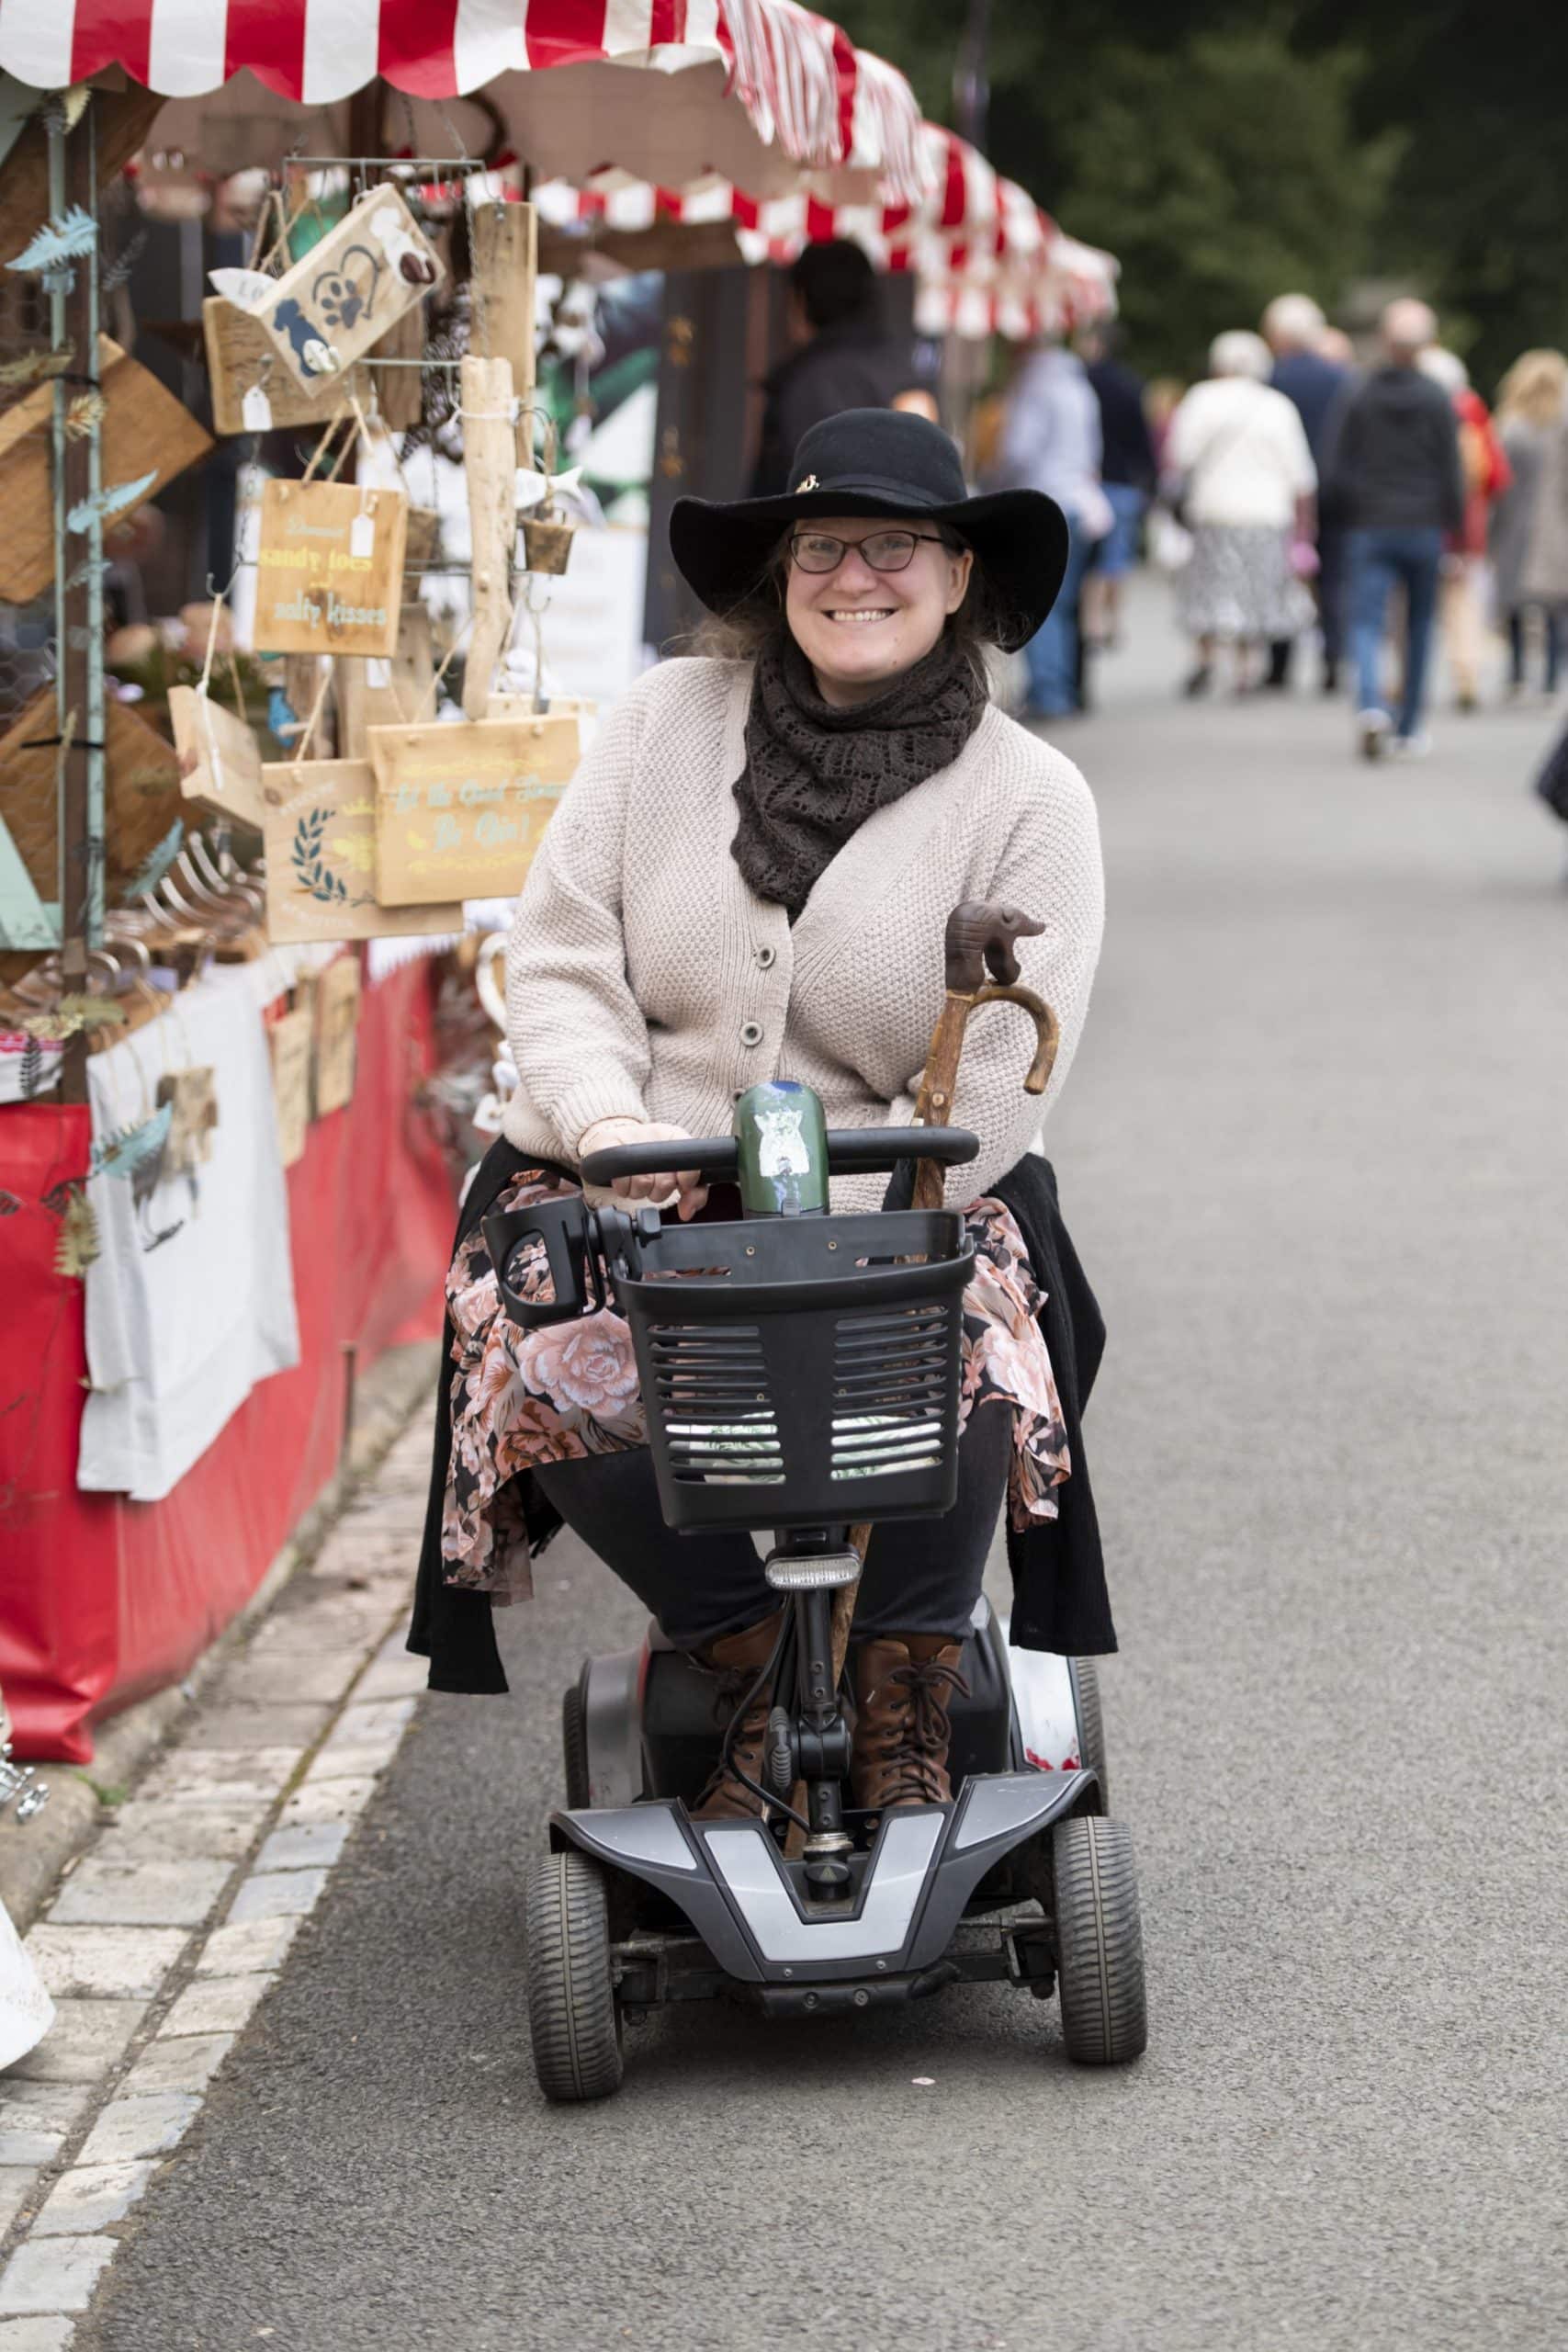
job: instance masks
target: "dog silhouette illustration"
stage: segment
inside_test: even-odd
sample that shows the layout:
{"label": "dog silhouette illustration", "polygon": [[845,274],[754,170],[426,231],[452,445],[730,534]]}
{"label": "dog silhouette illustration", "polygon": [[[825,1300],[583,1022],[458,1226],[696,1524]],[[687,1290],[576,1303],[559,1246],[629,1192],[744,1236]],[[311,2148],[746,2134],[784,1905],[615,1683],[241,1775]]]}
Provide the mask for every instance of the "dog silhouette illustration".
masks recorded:
{"label": "dog silhouette illustration", "polygon": [[291,347],[304,370],[313,375],[333,372],[338,366],[337,354],[322,339],[318,329],[296,300],[290,298],[279,302],[274,314],[273,324],[288,337]]}

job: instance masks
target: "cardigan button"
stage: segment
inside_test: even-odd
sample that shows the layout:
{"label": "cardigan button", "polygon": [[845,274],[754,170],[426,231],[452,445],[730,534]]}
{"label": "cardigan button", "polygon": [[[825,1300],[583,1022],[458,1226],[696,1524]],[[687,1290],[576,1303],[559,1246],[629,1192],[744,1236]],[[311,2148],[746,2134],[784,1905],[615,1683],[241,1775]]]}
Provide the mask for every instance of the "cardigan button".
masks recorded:
{"label": "cardigan button", "polygon": [[759,967],[765,970],[771,968],[777,959],[777,950],[773,945],[765,944],[759,947],[756,952],[756,960]]}
{"label": "cardigan button", "polygon": [[740,1042],[746,1047],[754,1047],[761,1043],[764,1034],[761,1024],[754,1020],[749,1020],[741,1024],[739,1035]]}

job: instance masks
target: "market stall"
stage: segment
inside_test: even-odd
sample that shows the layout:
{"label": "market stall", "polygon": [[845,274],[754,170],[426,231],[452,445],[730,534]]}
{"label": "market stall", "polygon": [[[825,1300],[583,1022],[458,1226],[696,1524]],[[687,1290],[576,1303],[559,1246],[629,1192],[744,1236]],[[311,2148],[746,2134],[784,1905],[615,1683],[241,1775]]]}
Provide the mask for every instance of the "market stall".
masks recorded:
{"label": "market stall", "polygon": [[[354,1377],[396,1340],[435,1332],[457,1175],[473,1155],[492,1034],[451,1053],[453,990],[473,1015],[472,910],[511,900],[596,718],[555,599],[616,527],[604,507],[620,459],[605,445],[583,479],[580,396],[562,406],[539,368],[579,365],[597,325],[538,298],[540,220],[580,239],[615,212],[691,235],[716,225],[743,261],[787,258],[811,237],[856,234],[884,270],[915,277],[926,332],[1028,333],[1112,291],[1024,194],[950,134],[921,124],[904,77],[794,0],[524,0],[481,19],[309,0],[175,18],[143,1],[118,13],[0,0],[0,68],[17,78],[10,157],[0,130],[0,467],[16,526],[0,552],[0,622],[38,661],[0,690],[0,1270],[18,1307],[0,1351],[0,1526],[9,1569],[0,1660],[22,1754],[88,1756],[94,1720],[183,1671],[254,1589],[288,1531],[336,1468]],[[155,611],[141,589],[167,486],[220,473],[235,486],[237,533],[203,595]],[[181,315],[157,329],[200,387],[210,431],[148,366],[126,288],[145,222],[165,220],[181,238]],[[125,178],[131,120],[144,143]],[[578,625],[603,640],[592,598]]]}
{"label": "market stall", "polygon": [[1021,187],[997,173],[971,144],[942,126],[925,123],[920,130],[922,195],[908,202],[886,188],[871,199],[834,201],[811,188],[769,198],[713,175],[680,187],[663,187],[617,167],[598,171],[578,183],[563,178],[536,187],[533,199],[549,233],[546,256],[555,267],[583,266],[589,254],[602,254],[620,267],[790,264],[808,243],[843,238],[859,243],[880,272],[917,279],[914,322],[920,334],[980,339],[997,333],[1015,342],[1072,328],[1115,313],[1117,266],[1112,256],[1066,235]]}
{"label": "market stall", "polygon": [[[436,1016],[462,978],[465,906],[513,897],[593,717],[551,678],[547,605],[592,508],[537,384],[534,170],[588,172],[607,153],[665,180],[719,169],[769,192],[919,200],[928,168],[907,83],[794,0],[703,0],[598,10],[539,0],[482,28],[328,3],[172,19],[164,10],[46,12],[0,0],[0,67],[11,75],[11,153],[0,132],[0,464],[16,527],[0,554],[0,622],[33,662],[0,684],[0,1271],[16,1306],[0,1350],[0,1525],[7,1567],[0,1664],[21,1755],[89,1757],[95,1720],[184,1671],[254,1590],[291,1526],[336,1471],[354,1381],[389,1344],[436,1331],[457,1174],[472,1153],[492,1033],[457,1067]],[[166,487],[217,469],[238,453],[238,559],[172,614],[141,593]],[[146,364],[126,288],[143,229],[164,220],[209,267],[200,309],[158,329],[204,378],[210,434]],[[127,181],[130,121],[144,140]]]}

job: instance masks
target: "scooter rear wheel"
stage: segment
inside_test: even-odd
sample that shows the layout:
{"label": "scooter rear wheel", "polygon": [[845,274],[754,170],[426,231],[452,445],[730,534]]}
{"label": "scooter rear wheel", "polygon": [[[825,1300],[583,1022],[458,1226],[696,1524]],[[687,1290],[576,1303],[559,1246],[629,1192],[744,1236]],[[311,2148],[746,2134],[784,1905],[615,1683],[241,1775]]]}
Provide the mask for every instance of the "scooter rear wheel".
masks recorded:
{"label": "scooter rear wheel", "polygon": [[591,1804],[585,1703],[581,1684],[571,1684],[564,1693],[562,1708],[562,1735],[566,1800],[568,1810],[587,1809]]}
{"label": "scooter rear wheel", "polygon": [[1070,1657],[1068,1667],[1079,1734],[1079,1763],[1096,1773],[1098,1800],[1094,1809],[1102,1815],[1109,1812],[1109,1782],[1101,1698],[1097,1669],[1093,1657]]}
{"label": "scooter rear wheel", "polygon": [[1143,2053],[1148,2039],[1140,1910],[1132,1841],[1125,1825],[1100,1815],[1076,1815],[1057,1823],[1053,1833],[1053,1865],[1058,1983],[1064,2038],[1068,2056],[1077,2064],[1102,2065],[1124,2063]]}
{"label": "scooter rear wheel", "polygon": [[620,2021],[614,1992],[605,1887],[601,1869],[590,1857],[571,1849],[547,1855],[530,1867],[525,1892],[529,2018],[536,2072],[546,2098],[558,2103],[605,2098],[619,2087],[623,2070]]}

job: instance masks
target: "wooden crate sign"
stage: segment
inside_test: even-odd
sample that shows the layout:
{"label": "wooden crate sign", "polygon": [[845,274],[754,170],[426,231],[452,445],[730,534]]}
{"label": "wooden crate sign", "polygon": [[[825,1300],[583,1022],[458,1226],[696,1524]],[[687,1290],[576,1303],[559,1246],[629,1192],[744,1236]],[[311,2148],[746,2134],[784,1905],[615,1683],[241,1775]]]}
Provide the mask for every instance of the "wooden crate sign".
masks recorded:
{"label": "wooden crate sign", "polygon": [[260,832],[264,828],[261,752],[253,730],[234,713],[191,687],[175,686],[168,691],[169,713],[180,764],[181,794],[201,810]]}
{"label": "wooden crate sign", "polygon": [[306,390],[341,373],[367,354],[444,276],[439,257],[395,187],[384,184],[369,191],[310,252],[277,279],[265,304],[254,311],[286,368]]}
{"label": "wooden crate sign", "polygon": [[389,657],[396,652],[400,615],[408,501],[402,490],[272,480],[264,488],[259,539],[254,643],[259,651]]}
{"label": "wooden crate sign", "polygon": [[221,435],[235,435],[293,426],[327,424],[352,398],[367,411],[372,401],[371,377],[364,365],[313,379],[306,388],[280,362],[272,341],[259,319],[216,294],[202,300],[202,323],[215,430]]}
{"label": "wooden crate sign", "polygon": [[462,931],[461,905],[446,902],[382,908],[375,898],[372,883],[376,854],[376,787],[369,763],[351,759],[267,764],[263,771],[265,821],[267,933],[272,943],[343,942],[378,936],[419,936]]}
{"label": "wooden crate sign", "polygon": [[[152,474],[143,497],[152,499],[165,483],[205,456],[213,446],[209,437],[161,382],[107,336],[99,336],[97,371],[106,408],[101,425],[101,480],[106,489]],[[54,391],[46,382],[0,415],[0,510],[6,526],[0,533],[0,601],[22,605],[39,595],[54,578],[53,496],[50,453]],[[85,541],[74,536],[73,563],[85,553]],[[72,398],[86,397],[84,387],[72,385]],[[114,516],[117,523],[129,519],[129,512]]]}
{"label": "wooden crate sign", "polygon": [[457,899],[514,896],[519,891],[546,826],[579,761],[579,723],[575,715],[548,714],[518,720],[370,729],[367,739],[378,792],[376,828],[376,895],[383,905],[393,909],[437,894]]}
{"label": "wooden crate sign", "polygon": [[216,432],[226,436],[301,425],[325,426],[354,400],[367,413],[377,410],[389,425],[407,426],[418,422],[422,404],[422,377],[418,366],[380,364],[418,359],[423,338],[420,311],[411,311],[373,347],[368,358],[341,371],[315,378],[306,387],[284,366],[261,320],[223,297],[213,294],[202,301],[202,327]]}

